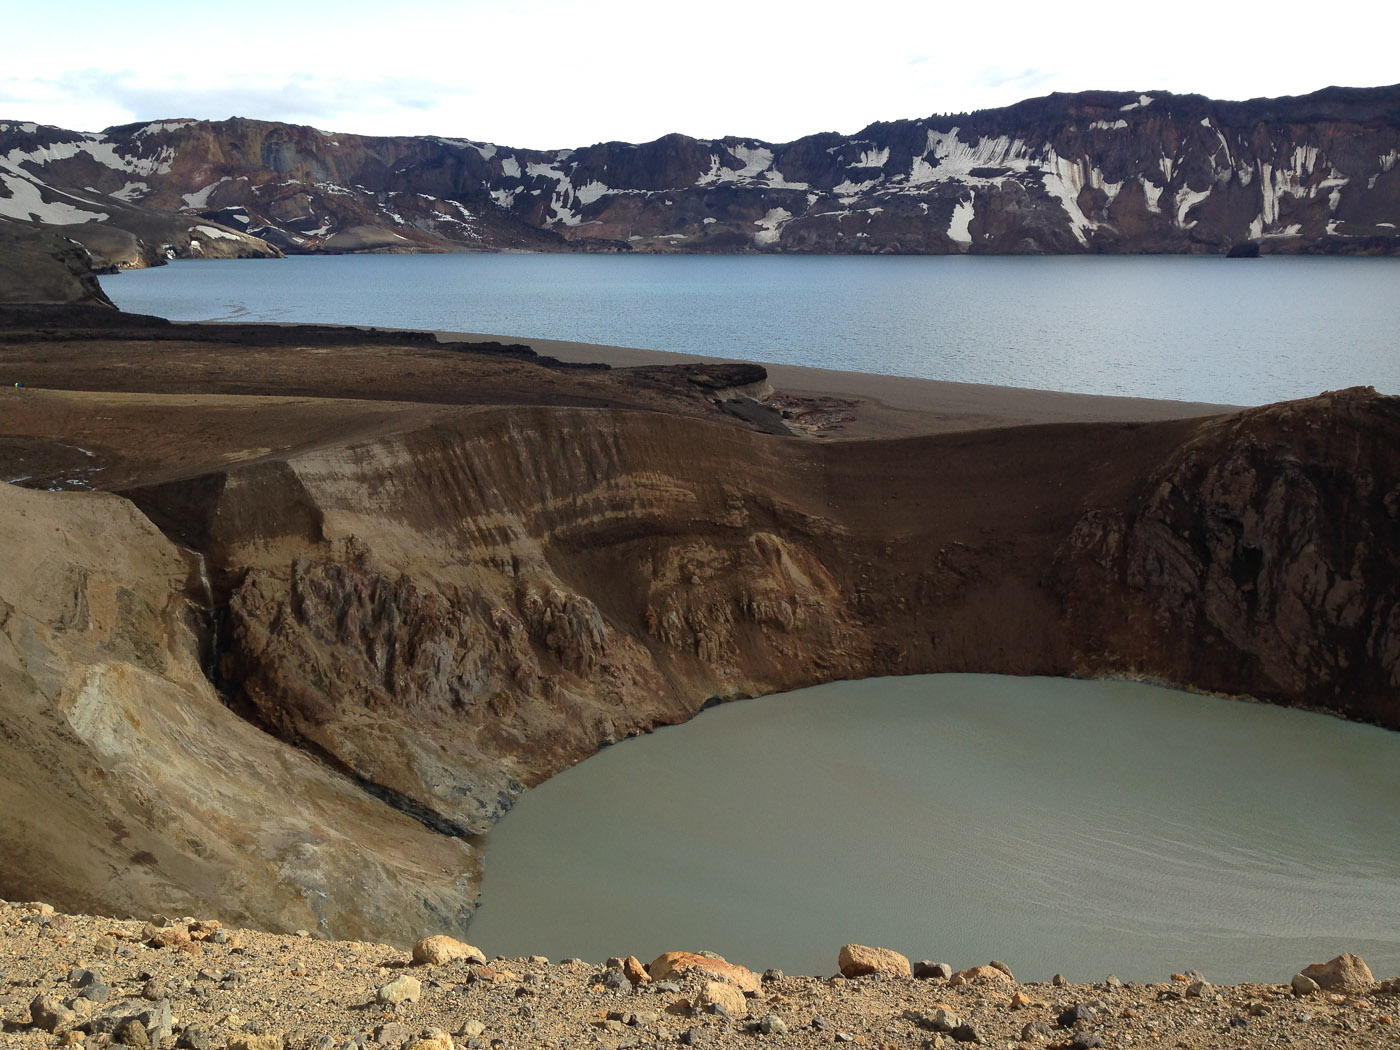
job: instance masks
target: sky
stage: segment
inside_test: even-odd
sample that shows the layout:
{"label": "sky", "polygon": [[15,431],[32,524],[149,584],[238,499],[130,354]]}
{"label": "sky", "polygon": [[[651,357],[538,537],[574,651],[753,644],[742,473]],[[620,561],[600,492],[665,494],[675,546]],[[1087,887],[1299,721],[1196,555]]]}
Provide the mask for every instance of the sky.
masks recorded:
{"label": "sky", "polygon": [[777,0],[463,0],[243,0],[218,4],[184,0],[0,0],[0,117],[90,131],[121,123],[180,117],[221,119],[237,115],[369,135],[438,135],[536,149],[569,148],[610,140],[645,142],[675,131],[702,138],[736,135],[780,143],[820,131],[854,132],[871,123],[1000,106],[1057,91],[1097,89],[1197,93],[1228,100],[1305,93],[1328,85],[1377,86],[1400,82],[1400,3],[1366,0],[1367,14],[1331,20],[1317,3],[1097,4],[915,0],[827,3]]}

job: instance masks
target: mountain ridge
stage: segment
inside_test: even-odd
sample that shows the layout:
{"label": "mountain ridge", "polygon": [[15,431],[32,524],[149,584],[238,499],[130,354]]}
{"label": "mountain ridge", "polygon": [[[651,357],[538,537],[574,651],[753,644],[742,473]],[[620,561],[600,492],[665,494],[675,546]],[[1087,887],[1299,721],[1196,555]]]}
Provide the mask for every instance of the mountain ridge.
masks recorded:
{"label": "mountain ridge", "polygon": [[1092,91],[1049,95],[997,109],[873,123],[850,136],[826,131],[779,144],[741,135],[706,140],[675,133],[641,144],[614,141],[561,150],[530,150],[445,136],[375,137],[237,117],[219,121],[179,118],[82,133],[28,123],[0,122],[0,219],[56,226],[88,247],[102,267],[149,265],[171,258],[386,251],[532,250],[843,253],[1221,253],[1245,244],[1270,252],[1393,254],[1400,250],[1400,89],[1329,87],[1306,95],[1235,102],[1166,93]]}

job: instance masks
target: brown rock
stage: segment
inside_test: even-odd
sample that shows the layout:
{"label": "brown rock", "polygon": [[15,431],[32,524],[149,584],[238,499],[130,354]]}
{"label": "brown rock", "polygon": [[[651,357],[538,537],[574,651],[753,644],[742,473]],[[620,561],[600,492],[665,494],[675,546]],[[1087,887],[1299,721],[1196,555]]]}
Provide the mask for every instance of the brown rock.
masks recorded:
{"label": "brown rock", "polygon": [[159,949],[160,948],[181,947],[192,943],[191,935],[187,929],[173,926],[154,930],[147,942],[150,947]]}
{"label": "brown rock", "polygon": [[411,952],[414,965],[442,965],[463,960],[477,964],[486,964],[485,954],[475,947],[446,935],[435,935],[423,939],[417,942]]}
{"label": "brown rock", "polygon": [[683,951],[672,951],[661,954],[646,968],[652,980],[662,980],[674,975],[678,976],[693,970],[713,978],[726,981],[745,991],[760,992],[761,980],[758,974],[742,966],[731,963],[718,956],[709,956]]}
{"label": "brown rock", "polygon": [[35,1027],[53,1034],[61,1034],[74,1026],[78,1021],[77,1015],[69,1009],[57,998],[51,995],[39,995],[30,1004],[31,1023]]}
{"label": "brown rock", "polygon": [[901,954],[885,948],[849,944],[842,947],[838,959],[839,969],[842,975],[849,978],[873,974],[912,977],[912,970],[908,958]]}
{"label": "brown rock", "polygon": [[624,974],[634,986],[645,984],[651,980],[643,964],[634,956],[629,956],[621,961],[621,968]]}
{"label": "brown rock", "polygon": [[1374,976],[1364,960],[1348,951],[1324,963],[1315,963],[1301,971],[1303,975],[1312,979],[1322,990],[1352,993],[1365,993],[1370,991],[1375,983]]}
{"label": "brown rock", "polygon": [[1003,966],[990,964],[972,967],[958,972],[953,975],[952,982],[966,983],[982,979],[989,979],[997,981],[1015,981],[1010,971]]}

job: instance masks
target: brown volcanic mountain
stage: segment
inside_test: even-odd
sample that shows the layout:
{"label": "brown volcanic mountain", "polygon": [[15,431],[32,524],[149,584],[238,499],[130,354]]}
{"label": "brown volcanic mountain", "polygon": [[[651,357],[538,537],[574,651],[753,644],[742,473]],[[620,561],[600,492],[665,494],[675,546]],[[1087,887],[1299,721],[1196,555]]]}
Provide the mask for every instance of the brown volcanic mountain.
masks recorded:
{"label": "brown volcanic mountain", "polygon": [[1249,244],[1270,252],[1394,253],[1400,245],[1400,88],[1329,89],[1302,97],[1229,102],[1159,92],[1053,95],[997,110],[875,124],[854,135],[820,134],[781,144],[741,138],[699,140],[676,134],[645,144],[612,143],[540,152],[441,137],[375,138],[237,118],[214,122],[183,119],[80,133],[26,123],[0,123],[0,219],[56,225],[109,265],[147,265],[165,258],[317,252],[531,249],[913,253],[1219,252]]}
{"label": "brown volcanic mountain", "polygon": [[1144,422],[1096,408],[1098,421],[956,430],[930,407],[922,436],[871,440],[879,405],[848,404],[846,431],[788,432],[755,366],[613,369],[564,366],[513,347],[437,343],[429,337],[313,328],[175,326],[100,310],[8,309],[0,360],[26,387],[5,387],[0,437],[0,571],[0,841],[0,896],[43,896],[67,908],[137,912],[217,910],[232,921],[397,938],[463,926],[477,879],[475,839],[521,790],[626,735],[687,718],[710,698],[758,694],[843,677],[935,671],[1127,674],[1340,712],[1398,727],[1400,415],[1396,400],[1360,389],[1231,415]]}

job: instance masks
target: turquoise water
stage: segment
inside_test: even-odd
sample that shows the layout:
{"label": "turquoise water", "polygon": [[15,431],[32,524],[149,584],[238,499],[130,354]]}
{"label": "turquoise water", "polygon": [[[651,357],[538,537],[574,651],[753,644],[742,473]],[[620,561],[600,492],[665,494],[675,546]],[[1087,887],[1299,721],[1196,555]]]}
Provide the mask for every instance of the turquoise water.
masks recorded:
{"label": "turquoise water", "polygon": [[1204,697],[1132,683],[971,675],[941,675],[838,683],[708,710],[688,724],[620,743],[527,793],[488,837],[482,903],[469,935],[488,954],[652,958],[666,949],[713,950],[752,967],[832,974],[842,943],[871,943],[962,967],[998,958],[1027,980],[1062,972],[1074,980],[1158,980],[1193,967],[1214,981],[1287,980],[1303,966],[1351,949],[1381,976],[1400,972],[1400,734],[1281,708]]}
{"label": "turquoise water", "polygon": [[857,257],[468,254],[427,256],[302,257],[276,261],[196,261],[105,277],[102,285],[122,309],[180,319],[343,323],[560,339],[857,371],[1056,390],[1238,404],[1262,404],[1360,384],[1400,394],[1400,259],[1141,257]]}

